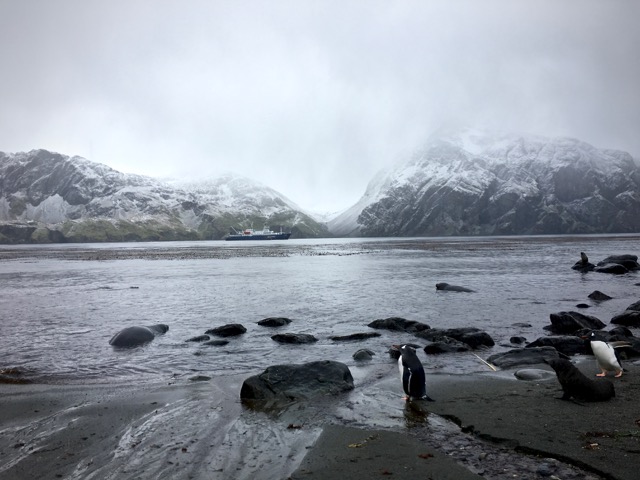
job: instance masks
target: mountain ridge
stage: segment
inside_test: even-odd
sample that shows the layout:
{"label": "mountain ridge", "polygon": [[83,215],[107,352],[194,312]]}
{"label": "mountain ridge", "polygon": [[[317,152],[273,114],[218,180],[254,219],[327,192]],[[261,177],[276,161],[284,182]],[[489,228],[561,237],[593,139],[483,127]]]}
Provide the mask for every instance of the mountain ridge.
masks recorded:
{"label": "mountain ridge", "polygon": [[327,223],[331,232],[339,236],[421,236],[595,233],[624,233],[640,231],[640,169],[629,153],[608,149],[598,149],[585,142],[565,137],[553,138],[512,134],[492,134],[468,130],[431,138],[418,150],[374,178],[359,202]]}
{"label": "mountain ridge", "polygon": [[554,138],[507,133],[491,133],[467,129],[433,135],[418,150],[375,174],[358,202],[329,220],[319,220],[282,194],[256,181],[229,172],[218,177],[191,180],[163,179],[119,172],[105,165],[76,156],[72,157],[41,149],[10,154],[0,152],[0,243],[76,242],[221,239],[234,228],[269,226],[293,231],[292,237],[363,236],[531,235],[544,234],[640,233],[640,166],[628,153],[611,149],[599,149],[581,140],[565,137]]}
{"label": "mountain ridge", "polygon": [[42,149],[12,154],[0,153],[0,243],[11,243],[182,240],[221,239],[228,233],[231,227],[249,226],[254,223],[290,229],[295,237],[328,236],[327,228],[313,219],[288,199],[274,190],[250,179],[238,176],[200,181],[192,185],[180,185],[140,175],[119,172],[107,166],[78,157],[71,157]]}

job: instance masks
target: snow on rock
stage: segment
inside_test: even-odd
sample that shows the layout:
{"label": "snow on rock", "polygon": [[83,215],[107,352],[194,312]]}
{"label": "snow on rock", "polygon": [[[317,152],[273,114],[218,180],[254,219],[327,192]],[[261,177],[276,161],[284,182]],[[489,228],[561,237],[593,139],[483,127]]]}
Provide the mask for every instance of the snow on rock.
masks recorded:
{"label": "snow on rock", "polygon": [[[173,181],[162,181],[149,177],[121,173],[106,166],[78,157],[71,157],[44,150],[35,150],[25,153],[7,154],[0,152],[0,228],[2,223],[14,225],[35,223],[38,227],[55,230],[59,233],[48,237],[70,241],[84,241],[218,239],[229,233],[230,227],[243,228],[257,222],[274,227],[290,228],[297,237],[316,236],[327,233],[326,227],[313,220],[291,201],[274,190],[244,177],[230,175],[188,183]],[[14,239],[0,232],[0,242],[24,241],[24,238]]]}
{"label": "snow on rock", "polygon": [[467,129],[457,132],[445,132],[433,137],[407,159],[382,172],[371,182],[362,198],[352,207],[327,223],[330,231],[337,235],[406,236],[437,235],[472,235],[630,232],[640,231],[640,214],[634,217],[626,212],[640,212],[640,169],[630,155],[624,152],[598,149],[580,140],[485,132]]}

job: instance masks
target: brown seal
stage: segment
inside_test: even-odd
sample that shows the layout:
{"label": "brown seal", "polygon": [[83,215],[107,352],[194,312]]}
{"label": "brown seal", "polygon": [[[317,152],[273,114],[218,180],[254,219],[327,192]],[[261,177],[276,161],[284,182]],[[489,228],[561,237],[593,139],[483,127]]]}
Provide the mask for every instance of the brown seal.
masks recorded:
{"label": "brown seal", "polygon": [[611,381],[604,379],[598,379],[594,380],[586,376],[568,360],[559,358],[547,360],[547,362],[555,371],[564,393],[562,399],[567,401],[571,399],[588,402],[605,401],[615,397],[614,385]]}

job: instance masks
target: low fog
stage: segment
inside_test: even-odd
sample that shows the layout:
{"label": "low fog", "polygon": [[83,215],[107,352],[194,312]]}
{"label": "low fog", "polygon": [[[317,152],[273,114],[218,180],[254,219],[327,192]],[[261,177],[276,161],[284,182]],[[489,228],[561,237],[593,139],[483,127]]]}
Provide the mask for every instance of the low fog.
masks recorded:
{"label": "low fog", "polygon": [[379,1],[260,1],[56,0],[0,0],[0,151],[13,152],[42,148],[101,162],[121,171],[160,177],[200,178],[229,171],[248,176],[279,191],[310,211],[339,211],[358,201],[371,177],[381,168],[413,150],[439,129],[464,127],[578,138],[599,147],[620,149],[640,158],[640,28],[640,2],[622,0],[522,1],[505,0]]}

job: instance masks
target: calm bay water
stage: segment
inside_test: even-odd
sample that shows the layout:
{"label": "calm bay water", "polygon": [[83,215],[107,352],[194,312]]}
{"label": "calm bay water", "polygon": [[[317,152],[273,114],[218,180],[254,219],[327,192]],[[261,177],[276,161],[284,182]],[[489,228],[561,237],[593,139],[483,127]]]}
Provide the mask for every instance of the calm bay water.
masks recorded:
{"label": "calm bay water", "polygon": [[[495,237],[473,238],[292,240],[279,242],[207,242],[25,246],[0,246],[0,368],[18,368],[37,381],[74,383],[186,379],[196,374],[219,376],[247,372],[256,373],[269,365],[331,359],[354,365],[351,355],[361,347],[375,351],[374,363],[390,363],[387,351],[391,343],[426,343],[410,335],[379,331],[383,336],[359,342],[340,343],[329,340],[330,336],[372,331],[366,324],[376,319],[397,316],[426,323],[436,328],[477,327],[487,331],[499,345],[480,354],[485,357],[507,348],[511,335],[523,335],[530,341],[544,335],[550,313],[575,309],[577,302],[593,305],[585,312],[607,322],[640,297],[639,272],[618,276],[595,273],[581,274],[570,269],[584,250],[594,264],[610,254],[640,253],[639,236],[581,236],[577,237]],[[120,351],[109,346],[108,340],[123,327],[167,323],[170,331],[143,347]],[[453,374],[487,369],[471,354],[421,355],[426,367]],[[230,323],[242,323],[248,332],[220,348],[185,341],[208,329]],[[320,340],[313,345],[295,346],[276,344],[270,336],[282,332],[311,333]],[[273,316],[289,317],[293,321],[288,327],[273,329],[257,326],[258,320]],[[435,283],[446,282],[475,289],[475,293],[436,292]],[[615,299],[597,305],[586,298],[595,289],[608,294]],[[531,323],[531,328],[515,327],[513,323]]]}

